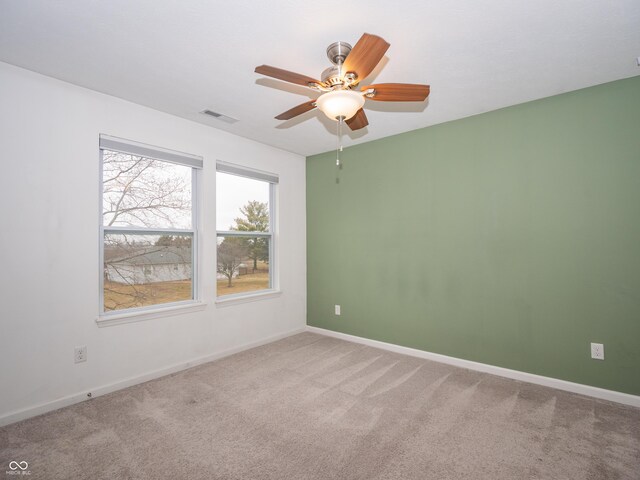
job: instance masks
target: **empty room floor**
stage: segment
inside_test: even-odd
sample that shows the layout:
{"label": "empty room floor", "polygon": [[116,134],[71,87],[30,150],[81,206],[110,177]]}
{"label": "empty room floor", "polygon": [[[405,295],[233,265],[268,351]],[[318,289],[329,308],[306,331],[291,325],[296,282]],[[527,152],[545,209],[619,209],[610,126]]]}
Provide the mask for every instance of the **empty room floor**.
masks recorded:
{"label": "empty room floor", "polygon": [[28,461],[31,478],[56,479],[84,478],[101,479],[421,479],[640,479],[640,409],[445,365],[311,333],[305,333],[21,422],[0,428],[0,459],[4,469],[10,461]]}

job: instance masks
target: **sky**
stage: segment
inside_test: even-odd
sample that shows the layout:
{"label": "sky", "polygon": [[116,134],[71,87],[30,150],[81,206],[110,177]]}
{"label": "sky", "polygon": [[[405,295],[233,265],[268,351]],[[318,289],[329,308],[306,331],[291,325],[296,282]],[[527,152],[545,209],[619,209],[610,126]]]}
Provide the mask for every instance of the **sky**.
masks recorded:
{"label": "sky", "polygon": [[[176,228],[187,229],[191,228],[191,167],[157,161],[157,167],[145,168],[144,182],[139,179],[131,181],[136,194],[126,195],[123,208],[137,205],[148,190],[173,178],[185,187],[180,191],[186,203],[184,210],[167,208],[155,216],[153,211],[145,216],[140,212],[135,215],[122,214],[114,225],[121,226],[152,228]],[[216,172],[216,229],[224,231],[235,225],[235,219],[243,216],[239,210],[250,201],[269,202],[270,186],[268,182],[240,176]],[[108,212],[116,202],[119,206],[124,185],[136,171],[128,175],[121,175],[117,172],[129,171],[135,164],[138,157],[124,154],[108,152],[111,156],[105,156],[105,179],[111,179],[105,183],[103,197],[103,211]],[[104,219],[106,227],[113,216],[105,212]]]}
{"label": "sky", "polygon": [[252,200],[269,203],[269,183],[244,177],[217,172],[216,183],[216,226],[217,230],[229,230],[232,225],[235,225],[234,219],[242,216],[239,209]]}

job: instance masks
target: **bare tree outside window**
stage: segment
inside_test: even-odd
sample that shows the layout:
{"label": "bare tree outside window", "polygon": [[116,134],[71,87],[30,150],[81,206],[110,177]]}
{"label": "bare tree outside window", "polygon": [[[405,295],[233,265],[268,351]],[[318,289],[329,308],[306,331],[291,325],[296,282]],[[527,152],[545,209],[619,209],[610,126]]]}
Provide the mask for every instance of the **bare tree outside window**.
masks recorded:
{"label": "bare tree outside window", "polygon": [[191,228],[191,168],[149,158],[103,150],[103,225],[107,227],[114,226],[137,226],[151,228]]}
{"label": "bare tree outside window", "polygon": [[217,250],[217,272],[223,275],[227,280],[227,287],[233,287],[233,277],[239,274],[239,269],[248,256],[248,249],[243,239],[235,237],[220,238]]}
{"label": "bare tree outside window", "polygon": [[[193,299],[192,277],[193,273],[192,232],[184,231],[192,228],[192,168],[146,157],[103,150],[103,222],[104,228],[103,303],[105,311],[139,307]],[[176,232],[162,233],[154,230],[176,229]]]}

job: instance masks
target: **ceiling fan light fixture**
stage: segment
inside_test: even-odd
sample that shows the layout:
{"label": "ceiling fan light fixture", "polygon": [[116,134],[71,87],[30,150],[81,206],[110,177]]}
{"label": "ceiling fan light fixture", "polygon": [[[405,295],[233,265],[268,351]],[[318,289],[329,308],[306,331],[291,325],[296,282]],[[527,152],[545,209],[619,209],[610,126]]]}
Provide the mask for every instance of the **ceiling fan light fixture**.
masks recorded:
{"label": "ceiling fan light fixture", "polygon": [[289,120],[317,108],[332,120],[338,120],[338,137],[343,122],[353,131],[365,128],[369,123],[363,107],[366,98],[378,102],[422,102],[428,97],[430,89],[428,85],[418,84],[396,83],[373,84],[355,89],[361,81],[369,77],[382,60],[390,44],[380,37],[372,34],[364,33],[353,48],[345,42],[335,42],[328,47],[327,54],[333,66],[323,71],[320,80],[308,76],[266,65],[261,65],[255,68],[256,73],[297,85],[309,88],[321,94],[317,100],[307,101],[276,116],[277,120]]}
{"label": "ceiling fan light fixture", "polygon": [[316,100],[316,106],[329,118],[337,121],[342,117],[344,121],[352,118],[364,104],[365,100],[361,92],[349,90],[337,90],[325,93]]}

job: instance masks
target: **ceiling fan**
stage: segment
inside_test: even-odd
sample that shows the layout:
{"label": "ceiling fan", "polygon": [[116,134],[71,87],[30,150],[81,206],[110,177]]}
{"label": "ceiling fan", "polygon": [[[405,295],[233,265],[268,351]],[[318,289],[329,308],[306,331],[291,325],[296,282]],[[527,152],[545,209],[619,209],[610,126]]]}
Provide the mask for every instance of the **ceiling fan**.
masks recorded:
{"label": "ceiling fan", "polygon": [[289,120],[317,107],[331,119],[340,123],[345,122],[353,131],[363,128],[369,124],[363,108],[366,98],[376,101],[397,102],[425,101],[431,89],[428,85],[395,83],[388,83],[369,85],[356,89],[360,82],[369,76],[391,45],[379,36],[364,33],[353,48],[347,42],[334,42],[327,49],[327,56],[333,65],[322,72],[321,80],[267,65],[256,66],[255,72],[263,75],[310,88],[322,93],[318,98],[301,104],[274,117],[279,120]]}

